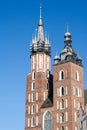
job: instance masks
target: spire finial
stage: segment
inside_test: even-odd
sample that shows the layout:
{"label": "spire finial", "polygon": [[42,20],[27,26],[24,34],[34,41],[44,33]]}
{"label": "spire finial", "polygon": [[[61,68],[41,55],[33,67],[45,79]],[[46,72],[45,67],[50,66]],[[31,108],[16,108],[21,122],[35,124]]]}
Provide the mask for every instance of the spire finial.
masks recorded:
{"label": "spire finial", "polygon": [[69,31],[69,27],[67,22],[67,33]]}
{"label": "spire finial", "polygon": [[39,24],[39,26],[43,26],[42,19],[42,4],[40,4],[40,18],[38,26]]}
{"label": "spire finial", "polygon": [[58,56],[58,48],[56,48],[56,56]]}
{"label": "spire finial", "polygon": [[40,2],[40,19],[42,19],[42,4]]}

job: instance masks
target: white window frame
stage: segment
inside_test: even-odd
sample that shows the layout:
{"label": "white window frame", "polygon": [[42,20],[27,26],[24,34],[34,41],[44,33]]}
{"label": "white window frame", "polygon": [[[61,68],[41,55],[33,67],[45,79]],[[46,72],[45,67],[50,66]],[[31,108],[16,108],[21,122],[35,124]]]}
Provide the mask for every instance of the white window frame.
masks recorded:
{"label": "white window frame", "polygon": [[66,123],[68,120],[68,112],[66,112]]}
{"label": "white window frame", "polygon": [[60,109],[62,109],[62,104],[60,100]]}
{"label": "white window frame", "polygon": [[28,121],[27,124],[28,122],[27,126],[30,127],[30,118],[28,118]]}
{"label": "white window frame", "polygon": [[35,88],[35,82],[32,82],[32,90],[36,89]]}
{"label": "white window frame", "polygon": [[34,98],[35,94],[36,93],[32,93],[31,97],[32,96],[31,100],[32,98],[32,102],[35,102],[35,98],[34,100],[35,96]]}
{"label": "white window frame", "polygon": [[[36,118],[33,116],[32,115],[31,122],[31,127],[34,127],[35,126],[33,120],[34,119]],[[36,122],[36,121],[35,120],[35,122]]]}
{"label": "white window frame", "polygon": [[43,60],[42,55],[39,55],[39,63],[40,67],[39,65],[40,69],[42,69],[42,62]]}
{"label": "white window frame", "polygon": [[[60,88],[60,97],[66,95],[65,94],[65,89],[62,85]],[[62,93],[62,89],[64,89],[64,95]]]}
{"label": "white window frame", "polygon": [[59,114],[57,112],[57,123],[59,123]]}
{"label": "white window frame", "polygon": [[57,97],[61,96],[60,95],[60,91],[58,87],[57,89]]}
{"label": "white window frame", "polygon": [[35,71],[33,71],[32,74],[32,80],[35,80]]}
{"label": "white window frame", "polygon": [[74,115],[75,119],[75,122],[77,122],[77,116],[75,111]]}
{"label": "white window frame", "polygon": [[60,116],[60,123],[62,123],[62,116]]}
{"label": "white window frame", "polygon": [[66,130],[68,130],[68,126],[66,126]]}
{"label": "white window frame", "polygon": [[68,108],[68,99],[65,100],[66,108]]}
{"label": "white window frame", "polygon": [[[65,79],[65,75],[63,70],[60,70],[59,75],[59,80],[64,80]],[[63,74],[63,79],[62,76],[62,72]]]}
{"label": "white window frame", "polygon": [[57,130],[59,130],[59,127],[57,127]]}
{"label": "white window frame", "polygon": [[38,116],[36,116],[36,126],[38,126]]}
{"label": "white window frame", "polygon": [[77,127],[75,125],[75,130],[77,130]]}
{"label": "white window frame", "polygon": [[75,77],[78,82],[79,80],[79,73],[80,72],[76,71],[76,75],[75,76],[77,77]]}
{"label": "white window frame", "polygon": [[38,101],[38,92],[36,92],[36,101]]}
{"label": "white window frame", "polygon": [[36,113],[38,113],[38,104],[36,104]]}
{"label": "white window frame", "polygon": [[33,104],[32,106],[31,113],[34,114],[35,112],[35,105]]}

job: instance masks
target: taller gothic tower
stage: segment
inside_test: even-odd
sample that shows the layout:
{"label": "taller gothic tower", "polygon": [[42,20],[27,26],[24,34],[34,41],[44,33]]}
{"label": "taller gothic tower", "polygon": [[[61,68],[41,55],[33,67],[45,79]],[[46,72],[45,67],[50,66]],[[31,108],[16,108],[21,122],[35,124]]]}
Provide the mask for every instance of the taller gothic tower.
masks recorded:
{"label": "taller gothic tower", "polygon": [[40,19],[38,25],[38,32],[37,37],[35,34],[35,36],[32,40],[32,42],[30,46],[30,50],[31,66],[31,73],[27,76],[27,80],[26,97],[26,121],[25,130],[32,130],[32,129],[36,130],[40,130],[42,129],[41,108],[43,106],[43,102],[49,97],[49,99],[52,103],[52,96],[50,99],[50,95],[52,95],[52,75],[50,73],[50,63],[51,47],[48,38],[44,36],[44,32],[42,18],[42,6],[40,6]]}

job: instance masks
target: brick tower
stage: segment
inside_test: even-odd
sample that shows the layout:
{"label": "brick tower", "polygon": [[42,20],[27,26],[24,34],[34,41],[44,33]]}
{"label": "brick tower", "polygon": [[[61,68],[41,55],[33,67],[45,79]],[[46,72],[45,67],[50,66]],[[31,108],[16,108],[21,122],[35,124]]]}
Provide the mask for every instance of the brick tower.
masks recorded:
{"label": "brick tower", "polygon": [[38,29],[37,33],[33,39],[32,37],[32,42],[30,46],[31,69],[31,71],[27,77],[26,98],[26,109],[25,130],[77,130],[78,128],[77,121],[78,111],[80,107],[80,106],[84,107],[84,95],[83,74],[83,68],[82,61],[81,57],[77,56],[77,55],[72,47],[72,44],[71,35],[68,29],[64,36],[65,40],[64,41],[64,47],[60,54],[60,56],[56,55],[54,59],[53,72],[53,76],[50,72],[50,63],[51,47],[49,42],[49,38],[45,37],[44,34],[44,29],[42,19],[42,6],[40,6],[40,17],[38,25]]}
{"label": "brick tower", "polygon": [[[31,68],[31,73],[27,76],[27,80],[26,97],[26,121],[25,130],[41,130],[42,128],[41,110],[41,105],[42,107],[43,103],[47,98],[47,97],[51,97],[49,96],[52,95],[52,75],[50,73],[50,55],[51,47],[49,41],[50,40],[46,37],[44,37],[43,23],[42,20],[42,6],[40,6],[40,18],[38,26],[38,32],[37,37],[35,34],[35,38],[32,39],[32,42],[30,46]],[[49,98],[50,102],[52,101],[52,96],[51,99]],[[50,92],[50,88],[51,86],[51,90]]]}
{"label": "brick tower", "polygon": [[55,115],[57,115],[57,130],[77,130],[77,121],[78,111],[80,107],[80,106],[84,107],[84,94],[83,77],[83,72],[82,59],[78,56],[76,54],[72,47],[72,43],[70,31],[69,33],[67,29],[67,31],[64,36],[65,40],[64,41],[64,49],[61,51],[60,56],[56,55],[54,59],[55,63],[53,67],[54,71],[53,78],[53,82],[54,94],[53,92],[54,98],[54,105]]}

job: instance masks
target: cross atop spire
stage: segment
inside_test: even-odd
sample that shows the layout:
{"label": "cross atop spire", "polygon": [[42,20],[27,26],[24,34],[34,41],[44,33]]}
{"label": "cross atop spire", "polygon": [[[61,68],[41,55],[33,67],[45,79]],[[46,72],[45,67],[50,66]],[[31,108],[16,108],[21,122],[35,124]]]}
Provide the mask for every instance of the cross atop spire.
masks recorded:
{"label": "cross atop spire", "polygon": [[67,23],[67,33],[69,31],[69,27]]}
{"label": "cross atop spire", "polygon": [[40,4],[40,18],[38,26],[39,24],[39,26],[43,26],[42,19],[42,4]]}
{"label": "cross atop spire", "polygon": [[42,4],[40,4],[40,19],[42,19]]}

